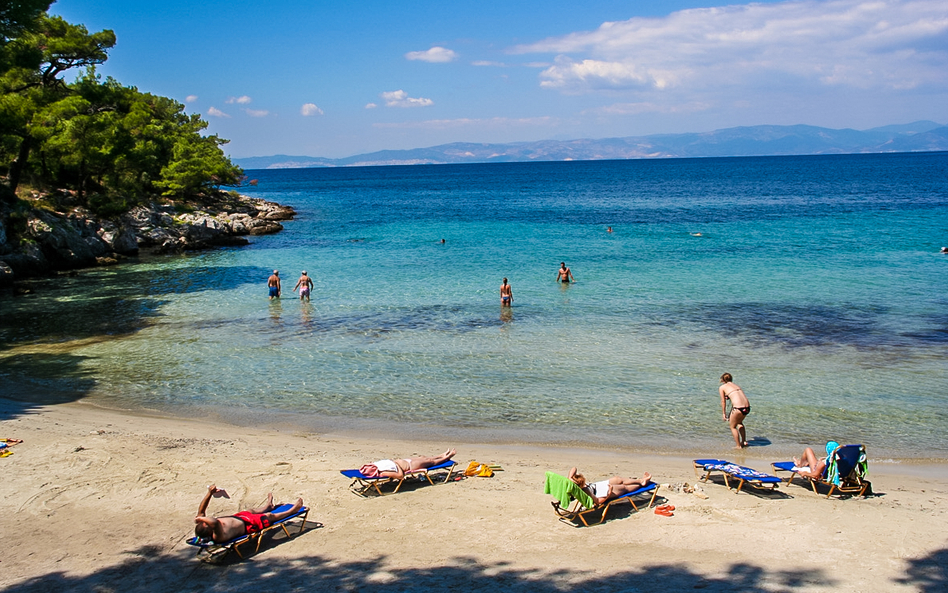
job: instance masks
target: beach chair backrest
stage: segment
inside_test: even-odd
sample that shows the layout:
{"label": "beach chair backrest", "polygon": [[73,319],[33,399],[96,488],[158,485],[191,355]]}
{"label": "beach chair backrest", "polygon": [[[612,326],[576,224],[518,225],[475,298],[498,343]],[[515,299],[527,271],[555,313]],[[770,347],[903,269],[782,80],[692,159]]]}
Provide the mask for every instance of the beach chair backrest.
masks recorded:
{"label": "beach chair backrest", "polygon": [[847,445],[838,447],[834,453],[834,460],[836,464],[836,468],[839,479],[844,481],[850,478],[854,471],[861,477],[862,471],[866,461],[865,452],[865,448],[861,445]]}

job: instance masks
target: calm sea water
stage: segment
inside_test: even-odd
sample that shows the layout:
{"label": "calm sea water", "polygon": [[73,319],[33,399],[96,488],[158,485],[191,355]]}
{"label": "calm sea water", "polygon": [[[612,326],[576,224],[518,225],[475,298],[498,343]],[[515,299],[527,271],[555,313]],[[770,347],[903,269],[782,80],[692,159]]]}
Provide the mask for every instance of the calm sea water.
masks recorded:
{"label": "calm sea water", "polygon": [[[720,414],[717,389],[720,373],[730,371],[752,401],[747,436],[767,454],[786,454],[802,444],[820,445],[828,437],[867,444],[872,454],[948,458],[948,256],[937,253],[948,241],[948,153],[925,154],[543,163],[249,171],[260,183],[244,192],[295,207],[300,215],[278,235],[255,238],[249,247],[150,259],[34,283],[32,295],[0,297],[0,379],[12,393],[40,392],[118,407],[316,430],[366,430],[404,436],[619,446],[680,451],[721,450],[734,444]],[[316,281],[311,304],[300,303],[290,291],[304,268]],[[274,267],[281,270],[284,299],[268,302],[265,281]],[[500,310],[498,290],[504,276],[511,282],[516,303],[508,313]],[[577,282],[565,287],[554,281],[561,260],[570,265]]]}

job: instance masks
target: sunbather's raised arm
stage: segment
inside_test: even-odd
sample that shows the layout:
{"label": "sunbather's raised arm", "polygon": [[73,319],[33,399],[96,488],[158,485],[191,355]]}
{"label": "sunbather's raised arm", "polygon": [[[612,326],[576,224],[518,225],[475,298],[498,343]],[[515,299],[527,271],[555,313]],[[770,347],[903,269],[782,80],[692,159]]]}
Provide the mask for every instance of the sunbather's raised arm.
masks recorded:
{"label": "sunbather's raised arm", "polygon": [[206,493],[201,502],[196,516],[201,517],[205,516],[206,510],[208,505],[211,498],[217,490],[216,485],[209,485]]}

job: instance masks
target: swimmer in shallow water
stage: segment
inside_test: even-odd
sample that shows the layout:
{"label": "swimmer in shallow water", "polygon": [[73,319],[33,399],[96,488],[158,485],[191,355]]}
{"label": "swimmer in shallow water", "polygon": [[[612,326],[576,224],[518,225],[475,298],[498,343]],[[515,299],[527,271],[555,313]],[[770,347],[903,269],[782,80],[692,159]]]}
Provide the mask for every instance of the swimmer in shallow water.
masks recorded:
{"label": "swimmer in shallow water", "polygon": [[561,267],[558,271],[557,276],[557,281],[566,284],[570,283],[575,281],[571,273],[571,269],[566,266],[565,262],[561,262]]}
{"label": "swimmer in shallow water", "polygon": [[500,287],[500,297],[502,306],[508,306],[512,305],[512,289],[508,283],[508,279],[505,277],[501,286]]}

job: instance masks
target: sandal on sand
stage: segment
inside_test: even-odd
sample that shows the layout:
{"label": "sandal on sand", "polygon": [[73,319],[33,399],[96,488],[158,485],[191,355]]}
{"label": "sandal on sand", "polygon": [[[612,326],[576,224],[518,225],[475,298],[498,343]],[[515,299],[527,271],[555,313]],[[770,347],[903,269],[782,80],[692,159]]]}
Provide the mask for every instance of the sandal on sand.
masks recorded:
{"label": "sandal on sand", "polygon": [[670,517],[674,516],[674,514],[669,510],[660,508],[656,508],[655,513],[656,514],[658,515]]}
{"label": "sandal on sand", "polygon": [[668,504],[657,506],[656,509],[662,510],[673,511],[675,510],[675,506]]}

